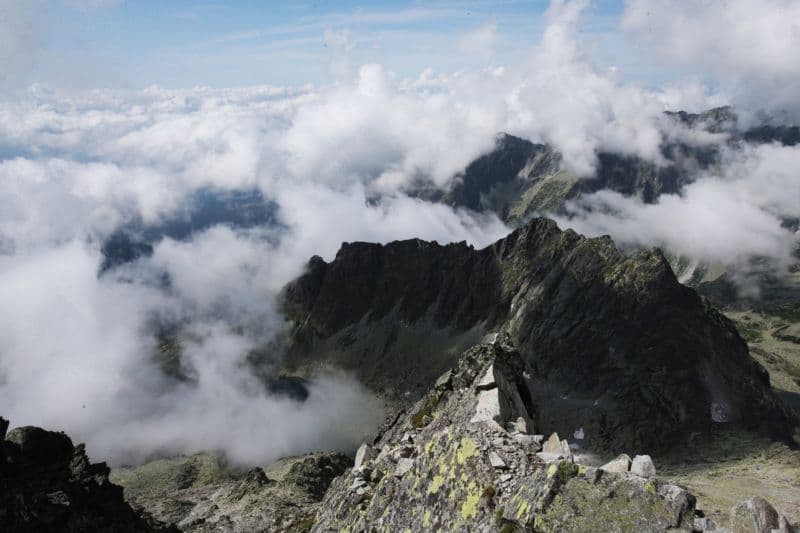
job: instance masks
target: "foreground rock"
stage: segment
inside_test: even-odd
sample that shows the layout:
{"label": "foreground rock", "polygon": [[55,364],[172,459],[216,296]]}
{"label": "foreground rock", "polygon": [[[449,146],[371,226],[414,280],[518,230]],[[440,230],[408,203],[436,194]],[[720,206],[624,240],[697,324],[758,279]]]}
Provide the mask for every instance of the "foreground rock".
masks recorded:
{"label": "foreground rock", "polygon": [[[741,426],[788,441],[796,422],[771,391],[767,372],[750,357],[747,346],[731,323],[692,290],[680,284],[660,251],[654,249],[626,258],[608,238],[587,239],[571,231],[560,231],[552,220],[536,219],[485,249],[476,250],[464,243],[445,245],[414,240],[386,244],[345,243],[330,264],[317,257],[310,262],[307,273],[286,288],[283,307],[295,323],[289,364],[299,368],[329,365],[352,370],[366,384],[400,406],[425,391],[456,361],[458,353],[492,332],[508,331],[530,368],[530,387],[539,410],[532,415],[533,427],[545,427],[562,435],[585,434],[580,445],[605,451],[639,449],[653,452],[668,449],[693,434],[708,434],[723,426]],[[489,389],[484,400],[492,402]]]}
{"label": "foreground rock", "polygon": [[134,510],[124,501],[122,488],[109,481],[109,469],[105,463],[90,463],[82,445],[74,446],[67,435],[34,427],[19,427],[5,434],[9,423],[0,417],[0,530],[7,532],[83,532],[88,531],[121,532],[178,531],[165,526]]}
{"label": "foreground rock", "polygon": [[340,453],[318,453],[284,459],[263,468],[258,467],[243,471],[228,465],[222,457],[209,454],[198,454],[154,461],[141,466],[117,469],[112,478],[125,487],[126,498],[135,506],[142,507],[160,520],[176,524],[183,532],[224,532],[303,531],[310,527],[321,500],[332,480],[352,465],[352,459]]}
{"label": "foreground rock", "polygon": [[771,533],[775,532],[780,533],[792,533],[793,529],[785,517],[780,515],[767,501],[760,497],[755,497],[737,504],[731,511],[731,516],[730,525],[733,533]]}
{"label": "foreground rock", "polygon": [[[437,531],[666,531],[677,527],[689,532],[693,527],[695,498],[683,489],[659,479],[648,479],[628,473],[614,473],[572,463],[572,457],[547,463],[538,456],[542,440],[506,428],[509,421],[531,417],[536,409],[522,380],[525,369],[520,355],[504,339],[501,343],[478,345],[463,354],[447,383],[432,390],[410,410],[387,427],[375,441],[377,455],[334,481],[323,501],[312,531],[389,531],[420,530]],[[473,420],[481,392],[488,386],[484,377],[489,369],[506,382],[502,388],[494,380],[498,397],[498,414],[494,420]],[[551,452],[563,452],[560,439],[554,437]]]}

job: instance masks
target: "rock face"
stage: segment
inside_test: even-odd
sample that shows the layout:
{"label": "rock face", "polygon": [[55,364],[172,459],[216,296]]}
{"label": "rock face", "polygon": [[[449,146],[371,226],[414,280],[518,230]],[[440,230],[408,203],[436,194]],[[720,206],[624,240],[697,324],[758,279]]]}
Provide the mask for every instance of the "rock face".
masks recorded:
{"label": "rock face", "polygon": [[401,405],[406,391],[422,395],[455,361],[459,352],[492,332],[506,330],[531,369],[524,381],[537,410],[531,414],[532,428],[546,427],[563,435],[572,435],[579,427],[584,434],[581,447],[659,451],[693,432],[706,432],[718,424],[738,424],[788,439],[791,422],[786,410],[772,394],[766,372],[750,356],[734,325],[694,292],[678,282],[663,255],[656,248],[626,258],[608,238],[588,239],[569,230],[561,231],[548,219],[535,219],[489,247],[478,251],[463,243],[444,245],[412,239],[387,244],[345,243],[330,264],[313,257],[305,274],[286,288],[283,307],[295,323],[288,365],[317,367],[320,362],[353,370],[364,383]]}
{"label": "rock face", "polygon": [[207,454],[158,460],[147,464],[115,471],[113,478],[125,486],[126,498],[134,504],[143,507],[160,520],[176,524],[181,531],[198,533],[209,532],[305,531],[309,528],[321,500],[332,480],[352,466],[352,459],[340,453],[317,453],[299,457],[287,458],[265,468],[255,467],[245,472],[232,468],[219,457]]}
{"label": "rock face", "polygon": [[[479,345],[465,352],[459,361],[450,385],[434,389],[376,438],[377,457],[335,480],[322,503],[311,531],[403,531],[407,530],[444,531],[666,531],[672,528],[692,529],[695,497],[678,487],[657,479],[647,480],[628,473],[616,474],[562,460],[546,463],[535,455],[541,446],[532,441],[520,441],[498,425],[471,422],[478,400],[480,380],[490,366],[505,368],[520,366],[522,357],[506,343]],[[415,424],[415,414],[425,410],[429,418],[424,425]]]}
{"label": "rock face", "polygon": [[0,529],[10,532],[47,531],[71,532],[88,531],[127,532],[174,531],[132,509],[123,499],[123,489],[109,481],[109,469],[105,463],[90,463],[82,445],[74,446],[67,435],[34,427],[19,427],[6,434],[8,422],[0,417]]}

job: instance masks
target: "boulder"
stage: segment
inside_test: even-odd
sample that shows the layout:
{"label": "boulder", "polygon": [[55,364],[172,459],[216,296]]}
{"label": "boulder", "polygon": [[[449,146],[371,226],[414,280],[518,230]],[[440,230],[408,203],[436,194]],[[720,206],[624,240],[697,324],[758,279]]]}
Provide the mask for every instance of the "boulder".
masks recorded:
{"label": "boulder", "polygon": [[402,458],[398,460],[394,473],[395,477],[402,477],[413,467],[414,463],[414,459],[410,458]]}
{"label": "boulder", "polygon": [[542,453],[545,453],[555,455],[560,455],[562,452],[562,446],[561,441],[557,433],[552,433],[548,439],[543,443]]}
{"label": "boulder", "polygon": [[630,467],[630,472],[645,478],[650,478],[656,476],[656,469],[654,463],[649,455],[636,455],[633,460]]}
{"label": "boulder", "polygon": [[496,452],[492,451],[489,454],[490,463],[493,468],[502,469],[506,468],[506,464]]}
{"label": "boulder", "polygon": [[493,387],[493,389],[481,391],[478,395],[478,399],[474,414],[470,421],[472,423],[485,424],[502,430],[501,419],[502,421],[499,393],[499,389]]}
{"label": "boulder", "polygon": [[626,454],[621,454],[611,461],[600,467],[601,470],[608,472],[620,473],[624,473],[629,471],[631,467],[631,461],[630,457]]}
{"label": "boulder", "polygon": [[377,450],[368,444],[362,443],[358,449],[355,456],[354,469],[357,469],[368,463],[377,457],[378,453]]}
{"label": "boulder", "polygon": [[792,529],[787,520],[783,517],[764,499],[757,496],[739,503],[731,509],[731,514],[730,525],[733,533],[771,533],[774,531],[781,533],[791,533]]}

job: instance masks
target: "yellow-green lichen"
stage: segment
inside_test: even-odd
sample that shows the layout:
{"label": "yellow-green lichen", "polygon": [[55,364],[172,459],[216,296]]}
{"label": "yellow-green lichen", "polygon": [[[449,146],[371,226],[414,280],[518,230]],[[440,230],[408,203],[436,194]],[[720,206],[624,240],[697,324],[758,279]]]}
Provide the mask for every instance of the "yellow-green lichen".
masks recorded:
{"label": "yellow-green lichen", "polygon": [[423,516],[422,524],[426,529],[430,527],[431,516],[431,512],[430,510],[426,510]]}
{"label": "yellow-green lichen", "polygon": [[444,483],[446,479],[440,475],[435,475],[428,490],[428,494],[433,494],[437,493]]}
{"label": "yellow-green lichen", "polygon": [[468,520],[476,517],[478,509],[478,503],[480,499],[480,492],[471,492],[463,503],[461,509],[461,518],[464,520]]}
{"label": "yellow-green lichen", "polygon": [[555,463],[553,463],[548,466],[547,471],[547,478],[551,478],[554,476],[558,469],[558,465]]}
{"label": "yellow-green lichen", "polygon": [[478,452],[477,446],[473,440],[467,437],[463,437],[461,441],[460,446],[456,454],[456,457],[458,464],[464,464],[465,461],[471,457],[476,456]]}

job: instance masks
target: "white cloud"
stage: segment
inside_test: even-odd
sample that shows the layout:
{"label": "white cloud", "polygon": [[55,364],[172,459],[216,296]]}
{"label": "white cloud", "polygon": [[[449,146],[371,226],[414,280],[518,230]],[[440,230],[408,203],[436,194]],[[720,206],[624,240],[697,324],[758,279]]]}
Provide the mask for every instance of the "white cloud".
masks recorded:
{"label": "white cloud", "polygon": [[736,104],[744,110],[764,111],[776,115],[779,120],[800,119],[800,101],[796,98],[800,88],[800,70],[797,59],[800,55],[800,4],[793,0],[731,0],[724,2],[712,2],[701,0],[675,0],[656,2],[644,0],[627,0],[621,26],[663,57],[680,66],[692,69],[699,75],[715,77],[718,82],[728,89]]}
{"label": "white cloud", "polygon": [[627,198],[617,193],[604,191],[581,198],[570,206],[570,218],[560,220],[561,224],[590,235],[610,234],[618,243],[645,246],[658,245],[696,260],[721,263],[733,268],[747,270],[749,261],[754,256],[769,258],[780,273],[792,262],[791,253],[797,241],[793,233],[782,225],[782,219],[800,217],[800,183],[796,171],[800,162],[800,147],[786,147],[773,145],[745,148],[743,152],[728,152],[721,167],[684,188],[679,195],[661,195],[655,204],[645,204],[635,198]]}

